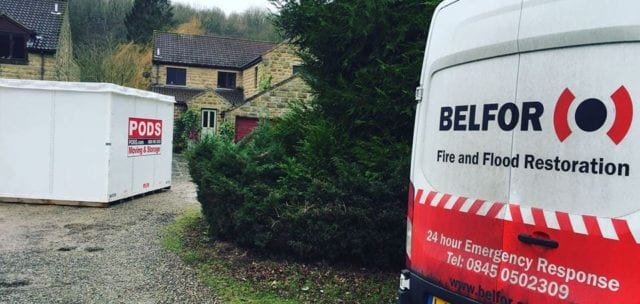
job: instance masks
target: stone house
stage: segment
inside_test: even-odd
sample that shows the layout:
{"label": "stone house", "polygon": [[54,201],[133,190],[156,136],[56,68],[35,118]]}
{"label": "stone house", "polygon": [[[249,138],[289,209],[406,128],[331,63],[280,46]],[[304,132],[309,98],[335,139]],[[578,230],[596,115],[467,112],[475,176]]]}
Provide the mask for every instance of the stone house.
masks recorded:
{"label": "stone house", "polygon": [[73,60],[72,51],[72,43],[67,0],[0,0],[0,78],[71,81],[79,80],[79,69]]}
{"label": "stone house", "polygon": [[224,37],[156,32],[154,36],[154,47],[152,77],[152,91],[176,97],[176,116],[190,109],[200,114],[204,134],[217,132],[221,122],[227,122],[234,126],[236,139],[240,139],[250,132],[258,123],[259,119],[267,119],[282,116],[287,110],[287,102],[295,100],[308,100],[312,97],[310,89],[298,73],[302,62],[291,45],[286,43],[277,44],[266,42]]}

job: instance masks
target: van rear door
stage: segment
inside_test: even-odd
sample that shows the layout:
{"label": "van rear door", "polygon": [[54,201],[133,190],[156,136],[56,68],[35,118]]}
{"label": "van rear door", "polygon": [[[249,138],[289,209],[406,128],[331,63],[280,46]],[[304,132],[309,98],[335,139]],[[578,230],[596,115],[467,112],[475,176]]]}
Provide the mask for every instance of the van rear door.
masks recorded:
{"label": "van rear door", "polygon": [[527,0],[523,5],[519,42],[521,57],[517,94],[518,104],[534,101],[544,105],[540,131],[514,132],[512,157],[519,157],[519,165],[512,167],[509,198],[510,204],[506,216],[503,252],[531,260],[531,265],[528,269],[505,262],[500,263],[499,288],[506,297],[522,303],[638,303],[637,289],[640,285],[640,264],[635,260],[640,254],[640,248],[632,232],[637,233],[640,205],[640,130],[637,123],[640,94],[640,16],[640,3],[632,0],[610,2],[596,1],[587,4],[578,0],[553,1]]}
{"label": "van rear door", "polygon": [[[427,94],[419,105],[412,165],[412,181],[415,187],[413,210],[409,219],[409,226],[413,234],[408,251],[411,270],[431,282],[469,298],[483,299],[488,292],[497,290],[499,266],[488,263],[488,258],[472,253],[485,251],[489,248],[502,248],[504,221],[496,217],[500,213],[504,214],[503,203],[508,201],[510,169],[506,167],[484,167],[477,164],[483,156],[475,153],[487,149],[501,155],[511,155],[513,133],[497,127],[499,106],[515,103],[519,55],[517,55],[517,32],[522,0],[500,0],[496,1],[465,1],[463,7],[460,2],[449,1],[443,5],[435,16],[426,57],[422,83]],[[426,303],[425,294],[420,294],[414,303]],[[435,294],[449,301],[455,300],[444,295]],[[469,198],[484,198],[479,200]]]}

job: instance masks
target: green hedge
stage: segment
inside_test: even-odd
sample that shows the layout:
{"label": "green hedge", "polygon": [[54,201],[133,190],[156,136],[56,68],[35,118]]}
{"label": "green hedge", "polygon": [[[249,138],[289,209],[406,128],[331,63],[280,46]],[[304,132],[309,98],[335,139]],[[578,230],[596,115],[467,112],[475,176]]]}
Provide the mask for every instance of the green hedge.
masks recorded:
{"label": "green hedge", "polygon": [[[191,175],[198,186],[198,196],[203,208],[203,213],[210,226],[210,235],[215,238],[234,242],[263,252],[279,254],[304,260],[322,260],[354,263],[372,267],[385,267],[398,266],[404,258],[405,181],[406,157],[394,157],[404,164],[396,164],[392,158],[366,153],[374,149],[370,143],[344,142],[333,133],[333,127],[320,118],[300,108],[282,121],[260,126],[248,139],[238,144],[217,136],[207,137],[195,146],[189,155]],[[396,147],[398,155],[409,155],[408,147]],[[385,154],[393,153],[393,147],[385,147]],[[384,166],[387,170],[375,170],[376,166]],[[367,154],[364,161],[359,154]],[[398,165],[397,170],[388,169]]]}

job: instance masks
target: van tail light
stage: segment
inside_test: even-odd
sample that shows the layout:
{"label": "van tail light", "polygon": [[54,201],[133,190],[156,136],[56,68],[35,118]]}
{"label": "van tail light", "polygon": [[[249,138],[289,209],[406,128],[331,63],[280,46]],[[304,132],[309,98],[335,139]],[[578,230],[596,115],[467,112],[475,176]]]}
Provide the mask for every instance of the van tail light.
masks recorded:
{"label": "van tail light", "polygon": [[411,254],[412,232],[412,226],[414,211],[414,196],[415,198],[414,192],[415,192],[413,183],[410,182],[408,194],[407,222],[406,227],[406,267],[409,268],[411,267]]}

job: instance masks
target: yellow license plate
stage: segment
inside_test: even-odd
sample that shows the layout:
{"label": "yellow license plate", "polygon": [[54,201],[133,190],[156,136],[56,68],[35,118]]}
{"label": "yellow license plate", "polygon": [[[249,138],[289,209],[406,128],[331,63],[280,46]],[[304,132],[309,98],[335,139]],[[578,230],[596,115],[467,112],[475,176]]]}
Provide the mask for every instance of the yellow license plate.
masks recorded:
{"label": "yellow license plate", "polygon": [[435,297],[433,297],[431,303],[428,304],[451,304],[439,298]]}

